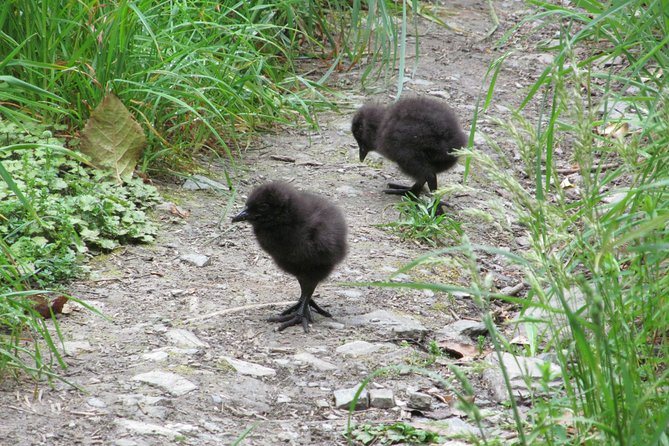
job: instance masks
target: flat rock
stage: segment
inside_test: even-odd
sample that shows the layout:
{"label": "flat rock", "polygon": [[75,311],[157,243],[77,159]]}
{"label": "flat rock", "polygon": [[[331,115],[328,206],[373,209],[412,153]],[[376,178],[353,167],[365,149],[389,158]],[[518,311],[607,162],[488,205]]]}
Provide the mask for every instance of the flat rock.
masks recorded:
{"label": "flat rock", "polygon": [[[343,409],[349,409],[351,403],[354,399],[356,393],[359,387],[357,386],[352,388],[336,390],[334,392],[335,404],[336,408]],[[367,388],[362,390],[356,404],[355,410],[363,410],[369,408],[369,397],[368,393]]]}
{"label": "flat rock", "polygon": [[88,341],[64,341],[63,344],[64,353],[66,356],[70,356],[74,357],[85,353],[93,352],[95,350]]}
{"label": "flat rock", "polygon": [[170,342],[177,345],[182,347],[197,348],[204,348],[209,347],[209,344],[198,339],[196,335],[189,331],[184,329],[171,329],[164,334]]}
{"label": "flat rock", "polygon": [[205,255],[192,253],[194,254],[185,254],[180,256],[179,259],[184,262],[191,264],[198,267],[203,267],[209,265],[210,261],[210,257]]}
{"label": "flat rock", "polygon": [[336,188],[336,191],[338,195],[342,195],[346,197],[355,197],[360,195],[360,191],[357,189],[351,186],[347,185],[343,185]]}
{"label": "flat rock", "polygon": [[[220,383],[221,387],[220,395],[212,395],[212,400],[218,405],[240,409],[246,412],[251,412],[257,414],[265,414],[270,413],[272,409],[271,404],[273,397],[274,388],[259,379],[247,376],[240,375],[228,376],[222,379]],[[285,398],[291,399],[285,395],[281,395]],[[220,404],[215,402],[220,400]]]}
{"label": "flat rock", "polygon": [[387,346],[393,344],[376,344],[367,342],[365,341],[357,340],[355,341],[349,342],[336,348],[336,352],[340,354],[351,356],[359,356],[371,354]]}
{"label": "flat rock", "polygon": [[428,330],[420,323],[409,316],[397,314],[386,310],[376,310],[372,312],[362,315],[351,316],[343,319],[343,321],[351,325],[369,325],[376,326],[382,329],[389,331],[396,336],[414,339],[421,339],[427,334]]}
{"label": "flat rock", "polygon": [[180,396],[190,392],[198,388],[195,384],[183,377],[174,373],[169,372],[165,372],[158,370],[136,375],[131,379],[134,381],[139,381],[156,386],[166,391],[175,396]]}
{"label": "flat rock", "polygon": [[197,430],[195,426],[179,423],[161,425],[127,419],[120,419],[115,421],[118,426],[132,433],[140,435],[156,435],[168,437],[172,439]]}
{"label": "flat rock", "polygon": [[248,362],[225,356],[222,356],[221,359],[225,361],[231,365],[239,374],[243,375],[260,377],[265,376],[273,376],[277,373],[274,369],[257,364],[252,363]]}
{"label": "flat rock", "polygon": [[336,370],[337,366],[326,361],[320,359],[310,353],[305,352],[301,352],[294,355],[294,359],[298,361],[309,365],[315,369],[321,371],[325,371]]}
{"label": "flat rock", "polygon": [[374,408],[387,409],[394,407],[395,403],[393,391],[390,389],[371,389],[369,392],[369,400],[370,406]]}
{"label": "flat rock", "polygon": [[410,391],[408,393],[408,407],[419,410],[426,411],[430,410],[432,405],[432,396],[428,394],[420,392]]}
{"label": "flat rock", "polygon": [[156,351],[145,353],[141,355],[142,359],[149,360],[147,361],[161,362],[167,360],[168,356],[169,356],[167,352],[163,350],[156,350]]}
{"label": "flat rock", "polygon": [[201,175],[193,175],[184,182],[182,186],[183,190],[207,190],[211,189],[223,191],[229,191],[229,187],[226,185],[219,182],[213,180],[205,176]]}
{"label": "flat rock", "polygon": [[[544,367],[548,366],[550,370],[550,375],[557,377],[548,385],[553,388],[559,387],[562,381],[558,378],[561,372],[560,366],[535,358],[531,358],[516,356],[509,353],[502,353],[502,366],[506,369],[512,388],[513,394],[521,398],[526,398],[530,396],[531,391],[541,391],[542,387],[540,381],[543,375],[542,370]],[[509,401],[509,395],[496,353],[493,352],[486,357],[486,361],[494,366],[485,370],[483,374],[483,379],[487,382],[488,387],[492,389],[494,398],[498,402]],[[526,377],[531,384],[532,389],[528,388],[526,381]]]}
{"label": "flat rock", "polygon": [[461,340],[466,341],[477,340],[478,336],[482,336],[486,335],[488,331],[483,322],[465,319],[461,319],[447,325],[443,328],[435,333],[435,337],[437,341],[446,340]]}

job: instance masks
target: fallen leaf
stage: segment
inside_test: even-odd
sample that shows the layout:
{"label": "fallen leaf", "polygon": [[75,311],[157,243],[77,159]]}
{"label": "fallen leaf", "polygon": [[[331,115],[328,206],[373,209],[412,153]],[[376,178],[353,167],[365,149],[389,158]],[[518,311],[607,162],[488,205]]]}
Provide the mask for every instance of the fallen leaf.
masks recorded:
{"label": "fallen leaf", "polygon": [[456,359],[472,359],[478,356],[479,352],[478,347],[472,345],[461,343],[454,341],[445,340],[439,342],[438,345],[443,352]]}
{"label": "fallen leaf", "polygon": [[190,214],[190,212],[186,210],[181,210],[177,205],[173,204],[172,203],[169,210],[170,214],[177,216],[184,219],[188,218]]}
{"label": "fallen leaf", "polygon": [[130,179],[137,163],[146,144],[146,139],[142,127],[137,123],[132,115],[119,99],[114,94],[108,94],[99,105],[95,108],[81,133],[80,150],[91,157],[91,161],[97,168],[106,169],[111,169],[117,182]]}
{"label": "fallen leaf", "polygon": [[605,136],[615,137],[620,139],[630,133],[629,129],[630,129],[629,123],[625,122],[619,123],[609,123],[604,129],[602,133]]}
{"label": "fallen leaf", "polygon": [[41,295],[36,295],[29,298],[35,302],[34,308],[42,317],[47,319],[54,315],[62,313],[63,308],[64,304],[68,301],[67,297],[62,295],[50,302],[47,296]]}

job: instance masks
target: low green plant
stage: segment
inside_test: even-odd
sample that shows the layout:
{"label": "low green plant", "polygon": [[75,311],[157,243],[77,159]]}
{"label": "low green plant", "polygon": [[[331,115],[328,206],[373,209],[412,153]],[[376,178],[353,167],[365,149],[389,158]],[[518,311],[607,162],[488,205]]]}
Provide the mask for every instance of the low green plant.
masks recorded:
{"label": "low green plant", "polygon": [[377,226],[389,231],[404,240],[414,240],[434,247],[459,241],[460,236],[464,233],[460,222],[446,214],[443,209],[444,206],[440,203],[441,198],[438,194],[429,199],[410,197],[404,197],[394,206],[400,213],[397,221],[383,224]]}
{"label": "low green plant", "polygon": [[437,433],[421,429],[418,429],[406,423],[400,422],[392,424],[362,424],[355,426],[351,433],[351,437],[356,441],[364,445],[379,444],[379,445],[406,444],[418,445],[419,444],[430,444],[443,441]]}
{"label": "low green plant", "polygon": [[[148,219],[145,210],[161,200],[154,187],[137,180],[120,185],[108,180],[105,172],[87,168],[46,131],[37,128],[31,133],[21,132],[13,125],[4,125],[5,137],[11,144],[0,148],[0,165],[5,181],[0,182],[0,236],[18,274],[26,283],[27,287],[48,288],[59,282],[75,277],[81,270],[81,260],[88,251],[109,251],[125,243],[152,241],[157,231],[155,224]],[[7,288],[10,282],[0,279],[0,290]]]}

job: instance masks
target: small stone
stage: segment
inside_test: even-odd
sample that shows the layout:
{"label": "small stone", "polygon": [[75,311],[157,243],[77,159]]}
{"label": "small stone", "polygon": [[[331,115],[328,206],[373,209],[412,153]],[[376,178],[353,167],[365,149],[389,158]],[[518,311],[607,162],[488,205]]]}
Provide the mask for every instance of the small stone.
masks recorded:
{"label": "small stone", "polygon": [[461,319],[447,325],[434,334],[437,340],[462,340],[467,341],[471,339],[478,340],[478,336],[482,336],[486,335],[488,331],[484,323],[479,321],[465,319]]}
{"label": "small stone", "polygon": [[167,339],[172,343],[182,347],[196,348],[205,347],[203,348],[209,347],[209,344],[198,339],[196,335],[189,331],[184,329],[170,329],[166,334]]}
{"label": "small stone", "polygon": [[216,181],[202,175],[193,175],[184,182],[182,186],[183,190],[194,190],[192,191],[202,190],[215,189],[223,191],[228,191],[230,190],[228,186]]}
{"label": "small stone", "polygon": [[330,407],[330,406],[329,402],[323,399],[318,399],[316,402],[316,406],[320,409],[326,409]]}
{"label": "small stone", "polygon": [[192,264],[198,267],[203,267],[209,265],[210,261],[210,257],[200,254],[185,254],[178,257],[181,261]]}
{"label": "small stone", "polygon": [[186,433],[191,432],[197,429],[195,426],[180,423],[161,425],[143,422],[127,419],[120,419],[115,422],[122,428],[140,435],[158,435],[172,438],[181,437]]}
{"label": "small stone", "polygon": [[350,289],[346,289],[344,290],[340,290],[335,293],[338,295],[347,298],[355,300],[357,300],[363,297],[363,293],[361,291]]}
{"label": "small stone", "polygon": [[[492,353],[486,357],[486,361],[494,366],[486,369],[483,373],[483,378],[487,383],[487,387],[492,389],[495,400],[499,402],[507,401],[509,397],[505,379],[499,368],[504,367],[513,391],[514,398],[528,398],[532,392],[540,392],[544,389],[541,383],[544,374],[543,369],[549,367],[549,374],[553,379],[548,383],[549,387],[554,388],[558,387],[563,382],[559,377],[562,371],[558,365],[535,358],[529,357],[515,356],[509,353],[503,353],[501,366],[496,353]],[[528,383],[530,383],[532,390],[528,389]]]}
{"label": "small stone", "polygon": [[[334,392],[335,404],[336,408],[343,409],[349,409],[351,403],[354,399],[356,392],[357,394],[358,386],[353,388],[336,390]],[[367,389],[365,387],[360,394],[355,407],[356,410],[363,410],[369,408],[369,403],[368,398],[369,398]]]}
{"label": "small stone", "polygon": [[118,439],[112,444],[115,446],[138,446],[137,442],[131,439]]}
{"label": "small stone", "polygon": [[355,197],[360,195],[359,191],[353,187],[348,185],[343,185],[336,188],[337,195],[341,195],[347,197]]}
{"label": "small stone", "polygon": [[240,360],[225,356],[222,356],[221,359],[225,361],[237,371],[240,375],[255,376],[261,377],[264,376],[273,376],[277,373],[274,369],[248,362]]}
{"label": "small stone", "polygon": [[141,357],[146,360],[150,361],[159,362],[165,361],[168,357],[169,356],[167,352],[160,350],[142,354]]}
{"label": "small stone", "polygon": [[363,315],[352,316],[342,319],[347,323],[351,325],[374,325],[384,329],[388,330],[397,337],[415,339],[420,340],[426,335],[428,331],[424,326],[414,319],[405,315],[396,314],[390,311],[384,310],[377,310]]}
{"label": "small stone", "polygon": [[90,397],[86,402],[89,406],[102,409],[107,407],[107,405],[104,401],[100,399],[95,397]]}
{"label": "small stone", "polygon": [[320,371],[325,371],[336,370],[337,368],[335,365],[320,359],[316,357],[310,353],[302,352],[294,355],[294,359],[303,363],[307,364]]}
{"label": "small stone", "polygon": [[382,348],[382,345],[369,343],[369,342],[357,340],[350,342],[338,347],[335,351],[338,353],[351,356],[356,356],[367,355],[375,352]]}
{"label": "small stone", "polygon": [[319,321],[319,326],[325,328],[329,328],[335,330],[341,330],[345,328],[345,325],[341,323],[329,320]]}
{"label": "small stone", "polygon": [[175,396],[180,396],[190,392],[196,389],[197,385],[179,375],[169,372],[155,370],[153,371],[137,375],[132,378],[133,381],[138,381],[159,387]]}
{"label": "small stone", "polygon": [[73,356],[71,357],[77,356],[81,354],[94,351],[94,349],[88,341],[64,341],[63,344],[64,352],[66,356]]}
{"label": "small stone", "polygon": [[291,398],[285,395],[281,394],[279,394],[276,401],[277,403],[282,404],[291,402],[292,400]]}
{"label": "small stone", "polygon": [[220,395],[216,394],[212,394],[211,397],[212,402],[214,405],[215,406],[220,409],[222,406],[223,401]]}
{"label": "small stone", "polygon": [[370,406],[375,408],[386,409],[391,408],[395,406],[393,391],[390,389],[370,389],[369,394]]}
{"label": "small stone", "polygon": [[413,392],[409,391],[408,394],[408,406],[411,408],[423,411],[428,411],[431,409],[432,401],[432,397],[431,395],[419,392]]}

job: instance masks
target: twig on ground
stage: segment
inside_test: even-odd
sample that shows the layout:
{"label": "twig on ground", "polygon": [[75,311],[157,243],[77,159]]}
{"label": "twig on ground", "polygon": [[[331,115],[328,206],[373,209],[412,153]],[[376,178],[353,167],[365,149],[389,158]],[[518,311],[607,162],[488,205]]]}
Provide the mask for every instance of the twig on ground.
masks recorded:
{"label": "twig on ground", "polygon": [[294,301],[283,301],[281,302],[275,302],[259,304],[254,304],[237,307],[230,308],[223,310],[192,318],[185,320],[186,323],[204,320],[213,317],[217,316],[230,314],[247,310],[273,306],[287,305],[294,304]]}

